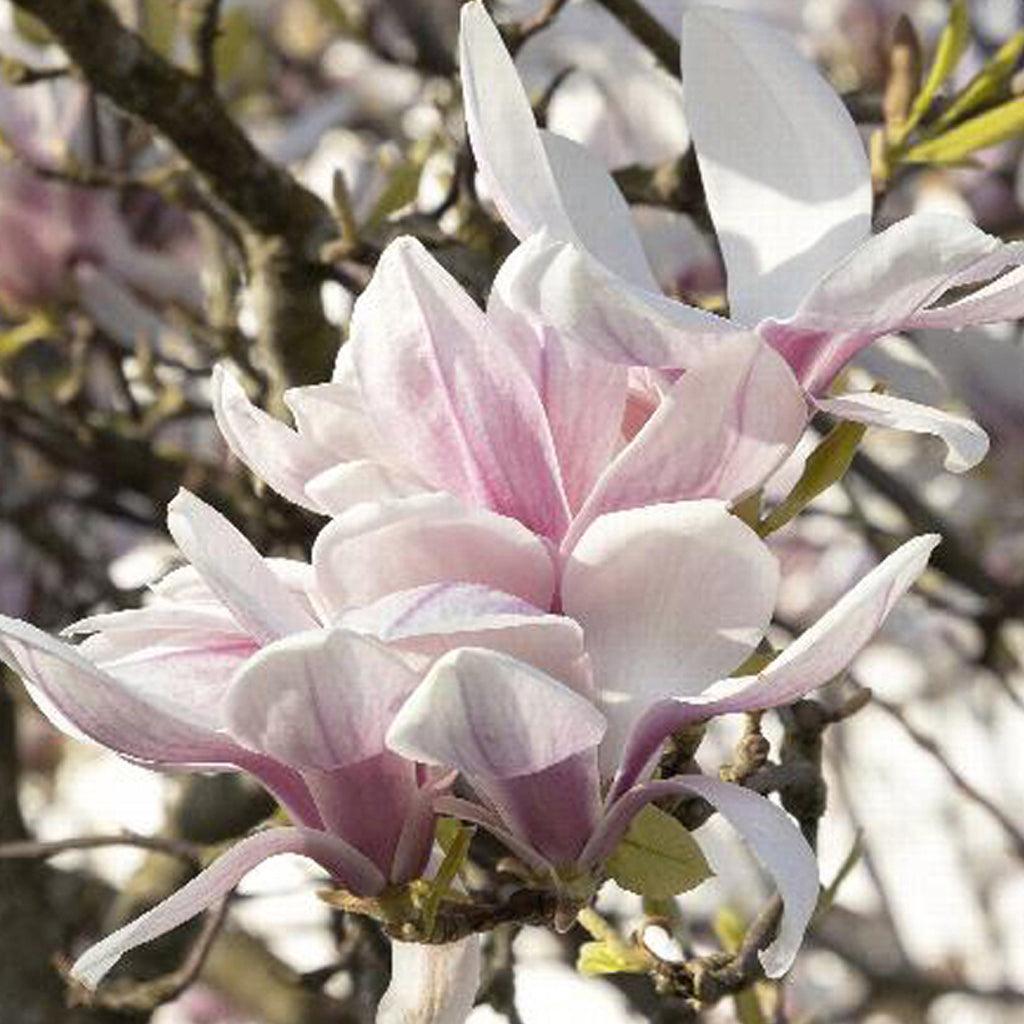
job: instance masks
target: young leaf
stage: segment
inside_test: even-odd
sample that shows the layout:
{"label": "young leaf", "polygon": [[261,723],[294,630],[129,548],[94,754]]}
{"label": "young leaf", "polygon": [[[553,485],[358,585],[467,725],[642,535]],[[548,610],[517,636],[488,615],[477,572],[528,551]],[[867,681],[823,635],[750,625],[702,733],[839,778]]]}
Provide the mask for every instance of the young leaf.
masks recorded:
{"label": "young leaf", "polygon": [[974,152],[991,147],[1024,134],[1024,98],[1017,98],[998,106],[963,123],[941,135],[922,142],[910,148],[903,157],[904,162],[915,163],[954,164],[962,162]]}
{"label": "young leaf", "polygon": [[937,133],[961,121],[969,114],[1003,96],[1024,52],[1024,30],[1020,30],[1010,38],[970,81],[935,122],[934,128]]}
{"label": "young leaf", "polygon": [[687,830],[672,816],[652,805],[647,805],[634,819],[630,827],[606,864],[607,873],[622,887],[637,894],[658,898],[672,896],[692,889],[714,875],[700,847]]}
{"label": "young leaf", "polygon": [[627,947],[615,948],[603,941],[592,941],[581,944],[576,965],[579,972],[586,976],[593,976],[617,973],[644,973],[648,967],[646,959],[641,952]]}
{"label": "young leaf", "polygon": [[836,425],[819,444],[807,459],[803,473],[788,496],[762,521],[758,529],[761,536],[766,536],[784,526],[815,498],[843,477],[850,465],[857,448],[867,428],[863,425],[849,422],[843,422]]}
{"label": "young leaf", "polygon": [[918,124],[930,108],[943,84],[955,70],[969,43],[970,24],[966,0],[954,0],[949,20],[940,37],[934,58],[923,86],[915,99],[898,139],[892,141],[896,143],[902,142]]}

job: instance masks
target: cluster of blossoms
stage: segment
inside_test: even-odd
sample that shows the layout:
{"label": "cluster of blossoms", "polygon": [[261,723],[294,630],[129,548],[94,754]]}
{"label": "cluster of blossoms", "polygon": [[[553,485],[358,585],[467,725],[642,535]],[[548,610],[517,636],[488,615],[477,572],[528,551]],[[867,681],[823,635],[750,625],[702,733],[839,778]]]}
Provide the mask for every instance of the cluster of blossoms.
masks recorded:
{"label": "cluster of blossoms", "polygon": [[[715,716],[784,706],[838,676],[924,570],[938,537],[918,536],[896,550],[762,670],[744,673],[772,620],[781,578],[777,559],[759,533],[733,512],[791,457],[817,409],[841,419],[935,434],[948,445],[947,467],[962,471],[983,458],[988,440],[972,422],[883,393],[834,394],[839,371],[878,336],[908,327],[954,327],[1024,315],[1023,250],[951,217],[913,216],[871,237],[871,184],[861,140],[836,95],[780,35],[738,12],[690,4],[682,31],[686,116],[728,273],[729,320],[664,297],[647,265],[627,207],[607,173],[582,146],[538,129],[513,64],[481,3],[473,1],[463,11],[461,69],[470,138],[486,191],[521,244],[501,268],[483,312],[417,241],[402,237],[387,249],[357,306],[331,382],[287,392],[294,429],[256,408],[226,367],[213,376],[216,421],[233,453],[283,497],[328,518],[306,562],[262,557],[222,515],[184,491],[169,506],[169,531],[188,563],[158,582],[144,608],[89,617],[68,629],[85,640],[69,646],[20,621],[0,619],[0,654],[57,724],[147,766],[246,771],[271,792],[294,823],[245,838],[166,901],[82,954],[72,974],[94,987],[125,952],[181,924],[230,891],[260,861],[285,852],[308,856],[356,898],[390,898],[430,871],[438,814],[490,830],[571,917],[603,884],[606,861],[645,804],[678,794],[703,797],[742,835],[777,886],[785,907],[775,940],[760,954],[766,974],[778,978],[790,967],[819,897],[815,857],[798,829],[778,806],[748,789],[699,773],[657,777],[658,754],[670,735]],[[477,936],[442,945],[395,942],[393,980],[378,1019],[460,1021],[473,1005],[479,967]],[[986,286],[943,303],[946,293],[985,282]]]}

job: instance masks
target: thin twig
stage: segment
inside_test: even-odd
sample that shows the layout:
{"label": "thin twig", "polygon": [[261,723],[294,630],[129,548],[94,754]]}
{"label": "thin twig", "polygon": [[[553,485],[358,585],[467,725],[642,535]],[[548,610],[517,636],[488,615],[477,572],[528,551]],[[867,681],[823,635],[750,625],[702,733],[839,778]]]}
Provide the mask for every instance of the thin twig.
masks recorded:
{"label": "thin twig", "polygon": [[77,837],[53,841],[34,841],[30,840],[0,844],[0,859],[47,859],[67,852],[89,850],[117,846],[129,846],[166,854],[186,862],[194,868],[200,868],[202,861],[200,849],[195,845],[182,840],[167,837],[147,836],[125,833],[117,834]]}

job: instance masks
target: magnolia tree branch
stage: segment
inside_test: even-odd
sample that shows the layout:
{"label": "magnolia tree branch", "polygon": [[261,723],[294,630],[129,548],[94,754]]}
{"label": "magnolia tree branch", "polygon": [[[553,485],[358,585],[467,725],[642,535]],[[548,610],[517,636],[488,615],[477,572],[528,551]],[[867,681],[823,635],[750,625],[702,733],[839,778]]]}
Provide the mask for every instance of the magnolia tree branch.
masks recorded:
{"label": "magnolia tree branch", "polygon": [[679,44],[657,19],[649,13],[639,0],[596,0],[611,14],[644,46],[649,50],[658,61],[672,76],[679,75],[680,59],[680,51]]}
{"label": "magnolia tree branch", "polygon": [[[292,384],[319,382],[327,378],[338,337],[325,315],[319,293],[324,273],[319,266],[319,249],[336,233],[330,211],[315,195],[257,149],[208,88],[207,71],[198,77],[169,63],[138,34],[125,26],[103,0],[15,0],[16,6],[39,19],[55,37],[89,85],[128,114],[155,128],[173,144],[209,191],[239,222],[261,318],[261,347],[277,391]],[[207,27],[201,32],[202,46],[207,47],[210,33]]]}

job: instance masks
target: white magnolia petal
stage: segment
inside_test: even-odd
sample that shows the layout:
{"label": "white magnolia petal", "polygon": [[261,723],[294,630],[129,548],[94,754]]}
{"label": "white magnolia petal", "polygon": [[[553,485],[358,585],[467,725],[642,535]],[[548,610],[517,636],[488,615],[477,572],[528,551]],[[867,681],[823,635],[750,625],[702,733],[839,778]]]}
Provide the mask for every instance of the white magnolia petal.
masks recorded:
{"label": "white magnolia petal", "polygon": [[426,492],[428,488],[411,473],[377,461],[367,460],[355,460],[336,465],[309,479],[305,486],[305,493],[317,508],[332,516],[339,515],[354,505],[369,501],[388,501]]}
{"label": "white magnolia petal", "polygon": [[438,660],[397,716],[386,738],[389,748],[413,760],[452,767],[479,778],[507,779],[536,773],[598,745],[605,730],[604,716],[587,700],[549,676],[509,656],[480,648],[459,648]]}
{"label": "white magnolia petal", "polygon": [[481,968],[480,936],[475,934],[454,943],[431,945],[393,941],[391,982],[378,1007],[376,1024],[463,1024],[471,1011],[479,985]]}
{"label": "white magnolia petal", "polygon": [[329,771],[379,756],[384,750],[384,735],[402,703],[420,679],[399,654],[370,637],[345,630],[313,631],[291,636],[266,647],[249,659],[237,674],[225,698],[224,714],[229,732],[244,746],[296,768]]}
{"label": "white magnolia petal", "polygon": [[923,310],[912,318],[910,326],[924,328],[946,328],[955,330],[970,326],[1016,320],[1024,316],[1024,267],[1018,267],[978,290],[953,302]]}
{"label": "white magnolia petal", "polygon": [[300,828],[278,828],[262,832],[242,840],[220,857],[208,868],[154,908],[92,946],[76,961],[71,970],[71,977],[93,990],[126,953],[165,934],[194,917],[231,892],[244,876],[265,860],[281,854],[294,853],[314,860],[355,891],[372,896],[383,888],[384,880],[379,871],[364,856],[341,840],[322,832]]}
{"label": "white magnolia petal", "polygon": [[288,634],[312,628],[317,624],[297,597],[285,587],[265,561],[238,530],[225,518],[190,492],[182,489],[168,507],[168,529],[179,548],[214,593],[231,611],[241,626],[260,642],[270,642]]}
{"label": "white magnolia petal", "polygon": [[564,209],[582,246],[611,271],[638,287],[657,293],[659,288],[651,270],[627,203],[605,166],[587,149],[570,139],[544,130],[541,134],[544,149],[557,185]]}
{"label": "white magnolia petal", "polygon": [[460,41],[460,65],[464,105],[470,142],[482,178],[503,219],[513,233],[522,240],[544,227],[562,239],[572,239],[573,231],[545,153],[531,107],[513,63],[495,26],[482,3],[475,0],[462,7]]}
{"label": "white magnolia petal", "polygon": [[932,435],[942,440],[947,448],[944,468],[957,473],[967,472],[983,460],[989,448],[989,440],[985,431],[970,419],[888,395],[868,392],[861,394],[845,394],[829,399],[819,399],[815,402],[821,410],[840,419],[892,429]]}
{"label": "white magnolia petal", "polygon": [[635,814],[647,803],[666,796],[697,795],[711,803],[743,838],[771,877],[782,899],[783,913],[775,940],[758,954],[767,977],[780,978],[792,965],[817,904],[819,891],[818,868],[813,852],[800,832],[783,810],[764,797],[740,786],[703,776],[687,775],[672,779],[650,782],[630,790],[611,808],[600,830],[596,832],[581,858],[586,863],[599,862],[609,855]]}
{"label": "white magnolia petal", "polygon": [[708,201],[727,266],[730,309],[735,319],[752,326],[766,317],[791,315],[817,279],[869,234],[872,199],[869,165],[857,129],[837,95],[786,37],[757,19],[710,5],[692,5],[684,15],[682,37],[684,105]]}
{"label": "white magnolia petal", "polygon": [[222,366],[215,366],[211,377],[211,401],[218,428],[234,455],[259,478],[284,497],[298,505],[318,511],[318,507],[310,502],[304,488],[307,481],[325,469],[330,463],[325,461],[322,453],[294,430],[257,407],[250,400],[233,374]]}
{"label": "white magnolia petal", "polygon": [[695,366],[728,337],[744,331],[724,318],[636,286],[612,273],[585,250],[541,232],[519,246],[506,260],[493,284],[507,307],[515,312],[537,318],[587,350],[608,361],[647,367],[685,369]]}

